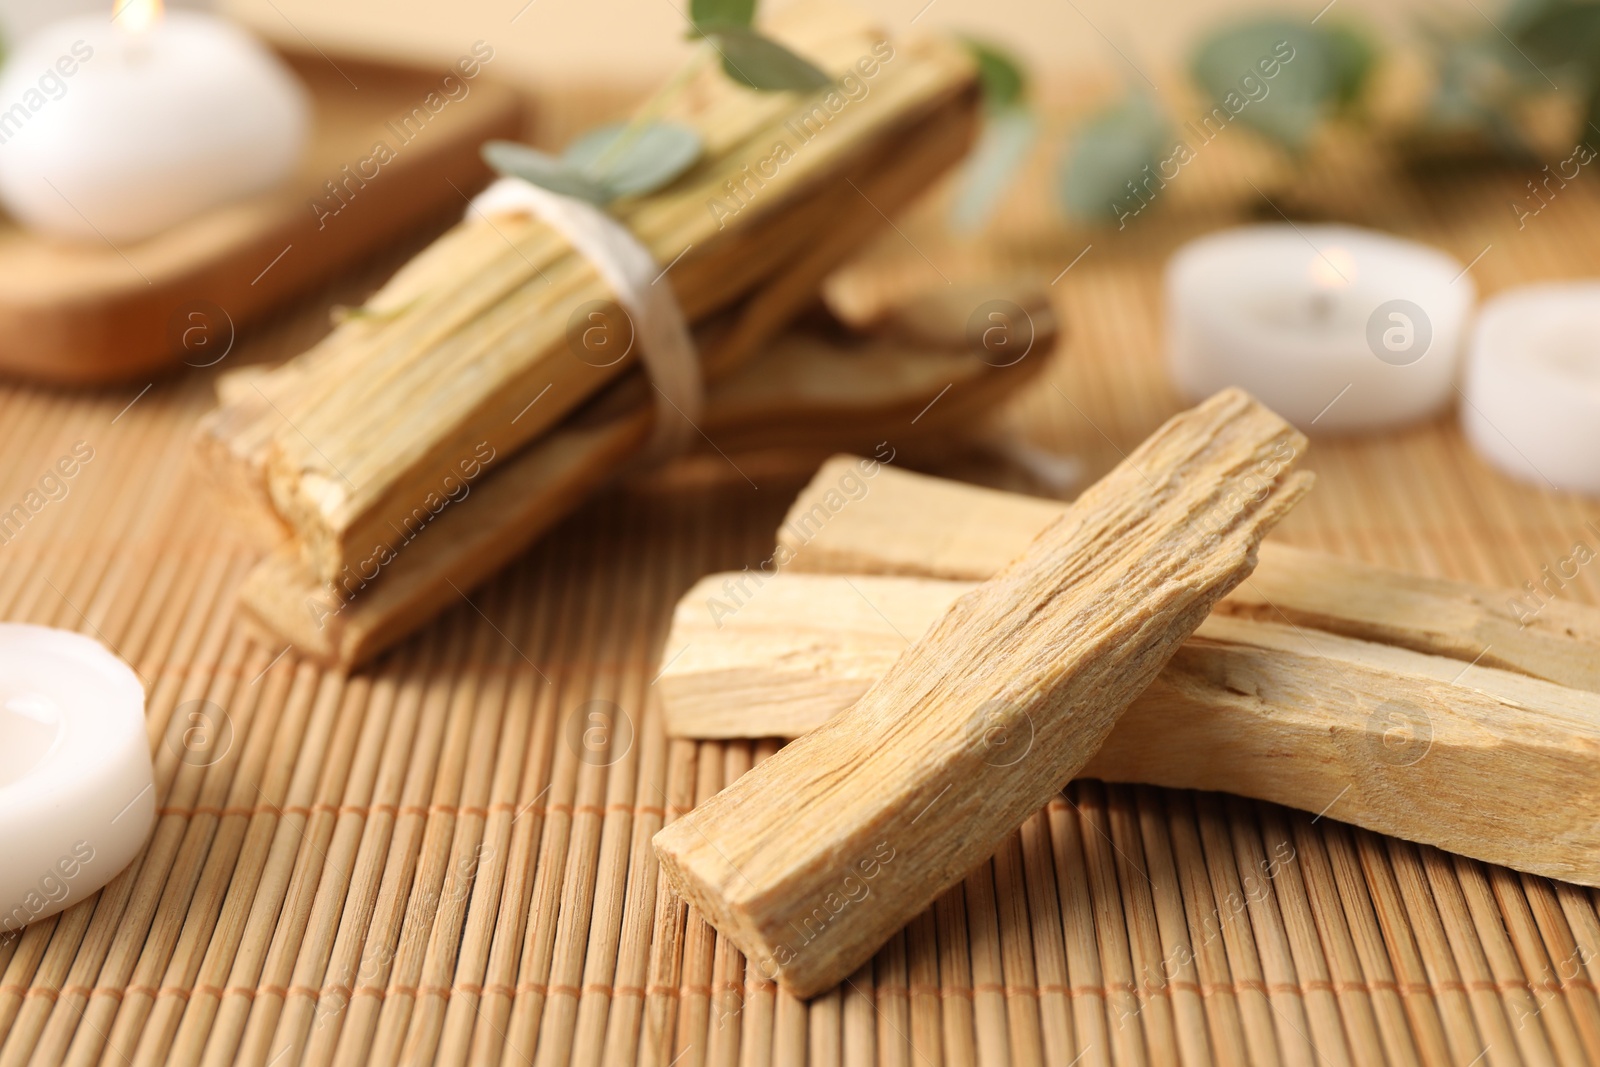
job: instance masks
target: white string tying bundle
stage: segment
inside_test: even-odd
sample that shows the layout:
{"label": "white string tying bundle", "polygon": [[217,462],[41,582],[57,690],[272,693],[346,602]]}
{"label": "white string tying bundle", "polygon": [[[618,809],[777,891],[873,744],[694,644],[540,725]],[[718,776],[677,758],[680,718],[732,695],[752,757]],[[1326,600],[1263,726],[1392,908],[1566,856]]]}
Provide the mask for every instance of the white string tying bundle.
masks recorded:
{"label": "white string tying bundle", "polygon": [[554,193],[519,178],[503,176],[471,201],[469,215],[531,214],[554,229],[597,270],[631,320],[644,368],[657,393],[657,417],[645,456],[659,461],[680,453],[693,437],[703,406],[704,389],[697,350],[680,307],[669,285],[657,282],[661,271],[652,255],[631,232],[602,209],[583,200]]}

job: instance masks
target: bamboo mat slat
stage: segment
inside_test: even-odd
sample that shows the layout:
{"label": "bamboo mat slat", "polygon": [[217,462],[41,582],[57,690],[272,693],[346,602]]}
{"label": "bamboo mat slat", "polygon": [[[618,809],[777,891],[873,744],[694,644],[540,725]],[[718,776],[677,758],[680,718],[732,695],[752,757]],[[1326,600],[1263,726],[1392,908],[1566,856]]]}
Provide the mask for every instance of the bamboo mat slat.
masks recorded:
{"label": "bamboo mat slat", "polygon": [[[671,605],[700,574],[759,562],[808,466],[786,456],[699,457],[603,494],[504,572],[364,673],[344,679],[255,640],[234,622],[230,598],[252,561],[187,469],[187,433],[212,396],[211,371],[140,387],[76,394],[0,386],[0,507],[20,498],[76,440],[94,447],[94,460],[0,552],[0,617],[75,628],[114,645],[147,682],[160,822],[140,859],[91,900],[0,940],[0,1064],[313,1064],[404,1063],[733,1065],[1204,1064],[1575,1064],[1600,1062],[1600,913],[1594,893],[1373,835],[1339,822],[1338,796],[1321,812],[1298,812],[1227,796],[1075,781],[837,990],[801,1003],[767,982],[657,878],[650,836],[777,749],[776,742],[696,744],[665,739],[654,685]],[[1468,260],[1481,291],[1600,269],[1600,190],[1579,182],[1522,232],[1505,208],[1525,176],[1487,173],[1419,187],[1366,153],[1340,147],[1291,182],[1241,136],[1207,147],[1159,206],[1124,230],[1071,230],[1049,216],[1042,163],[981,242],[952,243],[927,207],[850,268],[844,283],[866,298],[948,278],[1012,272],[1048,282],[1070,332],[1043,381],[1006,416],[1035,442],[1080,457],[1092,479],[1181,405],[1161,370],[1159,267],[1180,239],[1270,212],[1251,182],[1295,207],[1417,236]],[[1292,542],[1437,575],[1517,587],[1600,531],[1600,503],[1510,482],[1485,467],[1448,418],[1386,437],[1315,441],[1309,462],[1320,484],[1279,535]],[[283,359],[317,336],[331,303],[352,303],[415,248],[415,241],[255,334],[236,359]],[[1600,604],[1600,581],[1585,569],[1559,595]],[[567,122],[611,105],[573,100]],[[207,732],[198,751],[181,740],[196,723]],[[610,722],[598,749],[584,731]]]}

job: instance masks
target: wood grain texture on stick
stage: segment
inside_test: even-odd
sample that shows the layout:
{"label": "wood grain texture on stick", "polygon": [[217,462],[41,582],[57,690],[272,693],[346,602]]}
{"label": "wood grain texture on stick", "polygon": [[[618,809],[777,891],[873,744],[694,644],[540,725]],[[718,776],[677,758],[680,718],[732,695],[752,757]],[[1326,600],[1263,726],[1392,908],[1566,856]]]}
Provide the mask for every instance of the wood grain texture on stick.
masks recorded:
{"label": "wood grain texture on stick", "polygon": [[[655,413],[643,381],[633,373],[588,407],[516,455],[488,464],[483,477],[424,524],[388,541],[337,583],[320,582],[292,542],[279,546],[252,570],[239,590],[238,603],[248,618],[304,653],[347,669],[365,662],[423,624],[502,566],[611,479],[644,445]],[[847,349],[817,336],[792,331],[775,339],[757,358],[711,387],[700,427],[724,449],[851,441],[861,447],[862,428],[921,411],[954,381],[965,388],[914,426],[912,440],[953,437],[1034,377],[1026,363],[996,368],[972,351],[927,351],[893,339],[862,339]],[[248,378],[229,380],[224,388],[237,394],[252,387]],[[249,501],[234,502],[239,511],[248,511]]]}
{"label": "wood grain texture on stick", "polygon": [[[1240,391],[1228,390],[1168,422],[1035,539],[1017,559],[956,603],[851,709],[800,739],[655,837],[656,849],[672,885],[761,969],[798,995],[812,995],[845,978],[897,930],[985,858],[1090,759],[1125,708],[1209,613],[1215,601],[1250,573],[1260,539],[1310,487],[1310,475],[1291,472],[1306,442],[1291,426]],[[1020,760],[994,739],[1026,735],[1035,742]]]}
{"label": "wood grain texture on stick", "polygon": [[[1600,693],[1600,609],[1559,600],[1532,578],[1533,590],[1501,589],[1415,574],[1267,541],[1252,577],[1219,603],[1218,611],[1304,626],[1515,672]],[[806,572],[894,574],[977,581],[991,576],[1066,509],[1067,504],[884,467],[864,497],[836,507],[827,495],[859,460],[843,455],[827,462],[797,498],[777,534],[781,567]]]}
{"label": "wood grain texture on stick", "polygon": [[[369,306],[383,313],[341,326],[270,390],[272,437],[264,483],[274,509],[293,532],[319,577],[332,581],[415,511],[480,440],[508,455],[547,432],[638,362],[599,357],[574,340],[573,317],[614,304],[612,292],[589,263],[538,219],[511,214],[493,220],[471,216],[407,265]],[[970,58],[955,42],[930,37],[895,45],[871,21],[825,4],[799,4],[772,19],[771,31],[833,73],[871,67],[870,91],[834,113],[816,96],[751,92],[708,63],[664,106],[662,117],[692,126],[705,142],[705,158],[666,189],[613,204],[611,210],[655,257],[689,321],[697,324],[792,276],[799,260],[816,260],[819,279],[859,249],[909,197],[926,189],[945,166],[922,164],[903,197],[881,199],[867,185],[876,174],[903,165],[919,138],[959,139],[961,155],[969,143],[977,108],[976,77]]]}
{"label": "wood grain texture on stick", "polygon": [[[1230,792],[1282,804],[1531,873],[1600,886],[1600,828],[1587,813],[1600,799],[1600,695],[1480,665],[1466,671],[1457,660],[1297,627],[1214,613],[1127,710],[1081,774],[1103,780]],[[972,583],[908,577],[778,574],[753,587],[747,572],[706,577],[680,600],[665,648],[675,656],[659,677],[668,736],[707,739],[798,737],[849,708]],[[1551,804],[1549,782],[1576,782],[1585,796]]]}

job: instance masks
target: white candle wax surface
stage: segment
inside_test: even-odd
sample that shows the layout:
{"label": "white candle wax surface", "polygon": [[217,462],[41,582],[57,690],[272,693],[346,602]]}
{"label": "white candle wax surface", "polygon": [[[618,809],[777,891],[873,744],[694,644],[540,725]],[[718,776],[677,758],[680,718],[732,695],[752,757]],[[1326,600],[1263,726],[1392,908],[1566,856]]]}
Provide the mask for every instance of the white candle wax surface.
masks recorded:
{"label": "white candle wax surface", "polygon": [[1600,279],[1532,285],[1505,291],[1484,304],[1469,346],[1461,419],[1467,438],[1484,457],[1506,473],[1533,483],[1600,496]]}
{"label": "white candle wax surface", "polygon": [[126,664],[94,640],[72,632],[33,625],[0,623],[0,893],[0,931],[11,931],[68,907],[102,887],[132,860],[146,840],[155,819],[154,782],[144,714],[144,692],[140,680]]}
{"label": "white candle wax surface", "polygon": [[1165,282],[1167,356],[1174,382],[1195,401],[1228,386],[1241,386],[1303,430],[1334,432],[1368,431],[1416,420],[1437,412],[1452,396],[1463,334],[1476,290],[1456,260],[1430,247],[1372,231],[1333,225],[1262,225],[1233,229],[1203,237],[1179,249],[1168,263]]}
{"label": "white candle wax surface", "polygon": [[108,15],[75,18],[48,26],[10,55],[0,76],[0,200],[18,221],[39,232],[73,240],[117,243],[141,240],[208,209],[277,184],[295,169],[303,153],[310,122],[308,96],[284,64],[245,31],[213,16],[176,10],[142,27],[126,12],[114,20]]}

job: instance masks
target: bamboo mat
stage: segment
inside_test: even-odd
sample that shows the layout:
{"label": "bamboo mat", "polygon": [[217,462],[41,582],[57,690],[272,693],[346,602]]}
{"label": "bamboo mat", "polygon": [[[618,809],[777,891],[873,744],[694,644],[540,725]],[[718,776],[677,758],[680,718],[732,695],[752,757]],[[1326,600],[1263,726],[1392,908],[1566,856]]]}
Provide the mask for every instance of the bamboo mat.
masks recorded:
{"label": "bamboo mat", "polygon": [[[160,821],[141,859],[95,898],[0,941],[0,1067],[30,1063],[383,1064],[399,1062],[651,1064],[1465,1064],[1600,1063],[1600,913],[1594,892],[1481,864],[1341,825],[1336,795],[1320,815],[1215,795],[1075,782],[840,988],[805,1004],[780,994],[659,883],[648,842],[661,825],[774,751],[775,744],[665,742],[653,687],[671,604],[699,575],[764,559],[785,506],[810,470],[787,457],[700,458],[596,500],[513,566],[369,670],[344,680],[254,640],[232,620],[229,597],[253,559],[189,476],[186,433],[210,400],[211,371],[90,395],[0,386],[0,506],[9,506],[79,439],[95,450],[83,472],[0,552],[0,617],[76,628],[113,644],[147,680]],[[1416,234],[1470,261],[1481,290],[1597,270],[1600,202],[1593,180],[1576,181],[1522,231],[1506,208],[1527,175],[1488,173],[1417,188],[1362,153],[1334,152],[1291,181],[1233,132],[1191,163],[1160,205],[1122,230],[1070,230],[1047,216],[1043,164],[982,243],[952,244],[927,209],[877,246],[849,279],[858,294],[1006,270],[1049,282],[1071,332],[1042,383],[1009,416],[1038,443],[1081,456],[1092,478],[1181,405],[1160,370],[1158,267],[1178,239],[1283,206]],[[1319,487],[1280,532],[1285,540],[1429,573],[1517,586],[1588,539],[1600,504],[1511,483],[1483,466],[1448,419],[1391,437],[1313,443]],[[283,358],[316,338],[332,303],[351,303],[404,257],[403,250],[257,333],[232,359]],[[614,724],[601,756],[581,737],[597,708]],[[1561,595],[1600,603],[1595,575],[1585,571]],[[581,126],[582,100],[560,115]]]}

